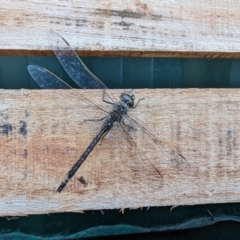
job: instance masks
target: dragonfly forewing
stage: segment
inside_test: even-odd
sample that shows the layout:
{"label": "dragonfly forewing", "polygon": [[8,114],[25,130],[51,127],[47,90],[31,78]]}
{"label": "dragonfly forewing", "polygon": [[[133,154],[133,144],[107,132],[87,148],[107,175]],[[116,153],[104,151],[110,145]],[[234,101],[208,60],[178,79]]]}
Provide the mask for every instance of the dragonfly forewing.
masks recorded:
{"label": "dragonfly forewing", "polygon": [[85,65],[82,60],[78,57],[76,53],[71,47],[68,42],[57,33],[51,31],[47,33],[48,40],[51,46],[53,44],[52,48],[55,54],[59,61],[62,65],[65,70],[75,83],[80,87],[84,89],[103,89],[107,88]]}

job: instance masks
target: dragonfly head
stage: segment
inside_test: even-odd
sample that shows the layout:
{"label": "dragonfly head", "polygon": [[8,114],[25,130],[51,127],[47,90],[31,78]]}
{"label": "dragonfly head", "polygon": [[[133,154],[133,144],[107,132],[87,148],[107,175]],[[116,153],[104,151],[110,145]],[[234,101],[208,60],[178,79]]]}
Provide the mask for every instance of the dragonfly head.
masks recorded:
{"label": "dragonfly head", "polygon": [[134,106],[134,101],[135,97],[134,94],[133,94],[130,92],[126,93],[128,92],[125,92],[121,94],[120,98],[123,102],[127,104],[129,108],[135,107]]}

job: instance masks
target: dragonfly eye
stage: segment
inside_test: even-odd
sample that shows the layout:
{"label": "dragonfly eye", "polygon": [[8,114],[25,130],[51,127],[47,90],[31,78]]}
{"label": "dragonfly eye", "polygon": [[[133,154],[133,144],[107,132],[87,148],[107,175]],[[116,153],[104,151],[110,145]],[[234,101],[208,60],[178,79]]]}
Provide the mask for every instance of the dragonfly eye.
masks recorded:
{"label": "dragonfly eye", "polygon": [[134,98],[135,98],[133,94],[127,93],[122,93],[120,97],[121,100],[126,103],[129,107],[133,107],[134,105]]}

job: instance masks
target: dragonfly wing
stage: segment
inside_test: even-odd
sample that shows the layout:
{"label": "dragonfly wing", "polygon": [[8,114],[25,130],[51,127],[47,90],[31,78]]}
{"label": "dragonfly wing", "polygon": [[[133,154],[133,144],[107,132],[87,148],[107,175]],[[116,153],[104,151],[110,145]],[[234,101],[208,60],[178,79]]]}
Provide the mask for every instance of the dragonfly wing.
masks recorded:
{"label": "dragonfly wing", "polygon": [[141,124],[140,120],[128,115],[124,115],[126,116],[125,121],[128,126],[132,129],[129,129],[128,133],[133,139],[137,138],[142,140],[138,142],[138,148],[142,150],[143,149],[147,150],[146,154],[150,154],[150,156],[154,156],[156,159],[156,164],[164,164],[169,165],[169,163],[175,169],[180,172],[189,170],[190,166],[188,160],[174,147],[169,144],[171,143],[167,143],[163,141],[162,141],[146,127],[142,124]]}
{"label": "dragonfly wing", "polygon": [[34,65],[29,65],[27,68],[29,72],[32,77],[36,82],[42,89],[67,89],[71,88],[69,85],[52,73],[46,69],[42,67]]}
{"label": "dragonfly wing", "polygon": [[[124,144],[124,149],[122,149],[122,156],[124,156],[123,152],[127,151],[127,156],[131,156],[132,157],[127,157],[128,162],[127,163],[128,166],[132,171],[134,175],[132,180],[131,181],[133,184],[134,182],[138,185],[142,187],[140,188],[145,190],[150,189],[155,191],[161,189],[164,185],[163,177],[159,169],[158,168],[148,156],[141,151],[139,147],[134,140],[134,139],[124,127],[122,123],[120,123],[120,125],[124,134],[124,136],[127,141],[129,146],[131,146],[130,148],[128,147]],[[122,144],[118,145],[121,146]]]}
{"label": "dragonfly wing", "polygon": [[[81,170],[76,173],[77,180],[82,178],[98,188],[102,185],[107,186],[111,185],[112,189],[117,192],[120,191],[126,191],[127,193],[138,190],[139,191],[143,191],[147,194],[153,194],[163,188],[164,184],[162,172],[158,170],[147,156],[143,154],[135,143],[133,138],[126,132],[124,127],[121,123],[114,126],[104,138],[101,144],[101,148],[105,149],[109,148],[107,160],[105,155],[103,155],[99,151],[96,161],[93,156],[91,161],[95,161],[96,165],[92,166],[91,175],[82,175]],[[80,187],[82,184],[80,180]],[[109,177],[110,174],[113,177]]]}
{"label": "dragonfly wing", "polygon": [[71,48],[68,42],[62,37],[58,34],[52,31],[51,31],[47,33],[47,37],[51,47],[59,61],[67,73],[78,86],[84,89],[103,89],[107,88],[85,65],[82,61],[77,55],[75,51]]}

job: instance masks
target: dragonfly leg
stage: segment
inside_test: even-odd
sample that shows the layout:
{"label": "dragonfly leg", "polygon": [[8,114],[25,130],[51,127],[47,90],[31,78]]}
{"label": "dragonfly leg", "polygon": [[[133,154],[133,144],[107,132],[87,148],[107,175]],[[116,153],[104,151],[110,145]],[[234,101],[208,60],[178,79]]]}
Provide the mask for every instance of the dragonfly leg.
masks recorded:
{"label": "dragonfly leg", "polygon": [[139,99],[135,105],[136,106],[131,107],[134,109],[138,106],[139,102],[145,98],[140,98],[142,99]]}
{"label": "dragonfly leg", "polygon": [[84,119],[84,122],[91,121],[102,121],[108,117],[106,116],[100,119]]}
{"label": "dragonfly leg", "polygon": [[136,130],[133,125],[132,125],[125,123],[124,118],[122,121],[123,125],[127,127],[129,131],[130,130]]}
{"label": "dragonfly leg", "polygon": [[114,103],[112,102],[107,101],[105,98],[106,92],[104,88],[103,93],[102,101],[109,104],[114,105]]}

